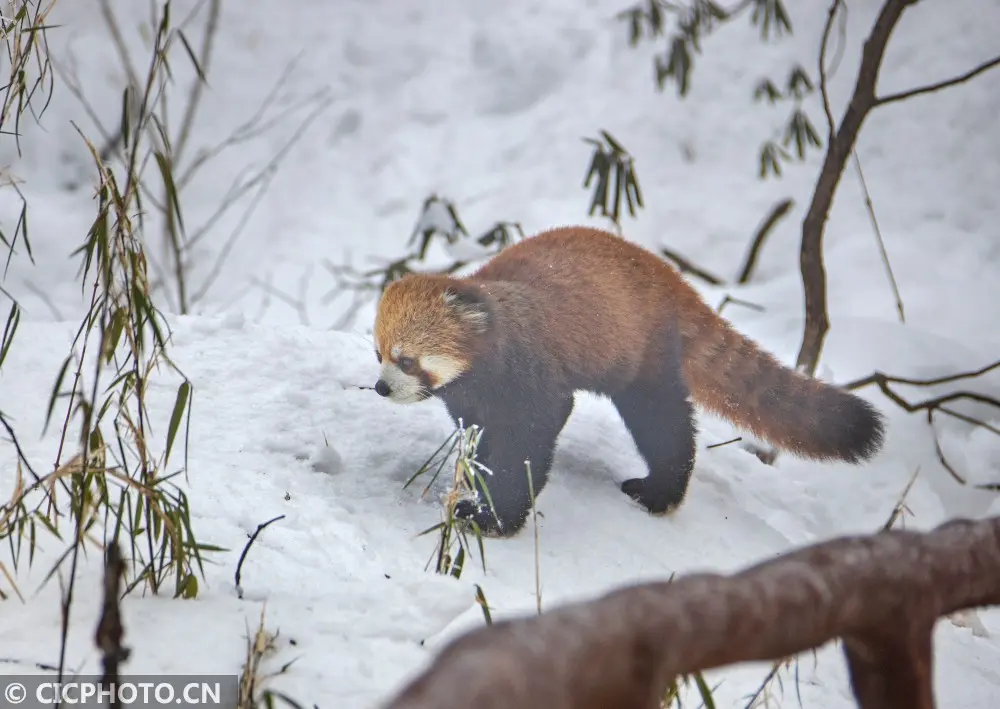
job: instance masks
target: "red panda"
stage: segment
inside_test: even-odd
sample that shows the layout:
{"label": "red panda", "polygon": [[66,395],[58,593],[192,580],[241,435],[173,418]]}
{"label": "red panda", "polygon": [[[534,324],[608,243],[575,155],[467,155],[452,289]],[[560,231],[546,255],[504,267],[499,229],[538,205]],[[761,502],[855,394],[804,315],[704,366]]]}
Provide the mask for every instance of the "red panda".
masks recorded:
{"label": "red panda", "polygon": [[623,481],[621,490],[654,514],[669,512],[683,501],[693,469],[696,431],[692,401],[784,451],[807,458],[858,463],[873,456],[883,444],[883,416],[864,399],[786,367],[739,332],[707,305],[674,267],[651,252],[607,231],[586,227],[561,227],[542,232],[503,249],[472,275],[464,278],[432,274],[409,274],[387,286],[379,301],[374,329],[376,356],[382,367],[374,390],[393,401],[406,404],[434,397],[443,402],[453,420],[482,427],[477,459],[494,474],[485,477],[493,512],[468,501],[460,502],[455,514],[476,522],[485,534],[509,536],[521,530],[531,506],[525,460],[529,460],[535,494],[546,484],[558,437],[572,411],[575,390],[606,396],[613,402],[647,466],[647,475]]}

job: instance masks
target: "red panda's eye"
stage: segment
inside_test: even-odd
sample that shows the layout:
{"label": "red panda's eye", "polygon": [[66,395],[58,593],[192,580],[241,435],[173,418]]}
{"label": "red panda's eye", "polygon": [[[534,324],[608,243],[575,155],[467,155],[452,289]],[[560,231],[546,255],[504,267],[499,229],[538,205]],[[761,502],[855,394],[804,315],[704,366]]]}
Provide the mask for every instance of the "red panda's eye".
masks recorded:
{"label": "red panda's eye", "polygon": [[414,359],[409,357],[400,357],[397,363],[400,369],[405,373],[409,373],[413,371],[416,367],[416,363]]}

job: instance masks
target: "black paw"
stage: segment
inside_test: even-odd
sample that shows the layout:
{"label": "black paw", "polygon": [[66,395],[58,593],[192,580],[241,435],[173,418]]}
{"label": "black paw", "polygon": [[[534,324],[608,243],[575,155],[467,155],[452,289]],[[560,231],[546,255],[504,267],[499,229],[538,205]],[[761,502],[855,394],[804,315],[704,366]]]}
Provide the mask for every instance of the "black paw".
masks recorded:
{"label": "black paw", "polygon": [[649,484],[649,478],[636,478],[624,481],[621,485],[621,491],[646,508],[648,512],[655,515],[668,514],[680,505],[684,496],[684,490],[666,489]]}
{"label": "black paw", "polygon": [[492,537],[509,537],[517,533],[523,525],[523,520],[498,518],[490,508],[488,503],[480,503],[466,499],[457,501],[454,508],[454,516],[459,519],[475,523],[482,535]]}

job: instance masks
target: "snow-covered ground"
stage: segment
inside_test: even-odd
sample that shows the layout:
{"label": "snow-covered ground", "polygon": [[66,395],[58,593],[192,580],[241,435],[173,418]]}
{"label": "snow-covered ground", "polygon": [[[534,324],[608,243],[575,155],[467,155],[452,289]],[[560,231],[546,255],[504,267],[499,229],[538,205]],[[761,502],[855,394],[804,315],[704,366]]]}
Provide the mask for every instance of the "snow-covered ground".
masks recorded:
{"label": "snow-covered ground", "polygon": [[[750,235],[775,201],[791,196],[796,207],[770,238],[751,286],[700,288],[714,304],[727,293],[764,306],[763,312],[731,305],[725,315],[785,361],[793,360],[803,324],[796,240],[821,155],[787,169],[783,180],[757,180],[757,151],[783,124],[787,109],[751,103],[752,88],[763,74],[782,83],[794,61],[813,68],[825,4],[789,3],[796,34],[765,46],[744,20],[717,32],[697,59],[691,95],[683,102],[652,87],[652,44],[630,50],[616,15],[628,0],[590,0],[586,3],[458,0],[421,4],[390,0],[268,2],[224,3],[206,91],[187,155],[220,142],[251,117],[291,61],[299,57],[270,111],[294,110],[277,128],[220,155],[184,192],[185,220],[195,226],[210,218],[238,173],[262,169],[319,101],[326,107],[288,153],[212,284],[186,316],[171,316],[173,358],[195,386],[188,485],[196,535],[229,551],[211,556],[198,601],[130,596],[123,605],[129,672],[239,672],[247,636],[265,603],[267,628],[281,631],[265,670],[296,662],[271,684],[307,705],[352,709],[372,706],[423,667],[443,640],[484,620],[472,594],[479,583],[497,616],[534,612],[534,542],[530,529],[514,540],[486,540],[487,571],[468,563],[459,581],[424,570],[436,539],[415,535],[441,519],[438,501],[402,484],[452,430],[440,403],[398,408],[367,390],[378,372],[369,337],[374,308],[369,302],[338,330],[350,297],[326,298],[335,283],[321,261],[367,266],[401,257],[425,196],[434,191],[454,201],[474,235],[503,220],[520,222],[529,233],[554,224],[587,223],[588,192],[580,187],[591,153],[581,138],[606,129],[632,151],[647,204],[637,219],[624,218],[625,237],[652,247],[666,245],[725,277],[735,273]],[[887,446],[870,466],[820,465],[783,457],[771,468],[734,446],[704,449],[733,435],[726,424],[704,417],[695,476],[686,504],[670,518],[651,518],[625,499],[615,482],[643,468],[610,403],[583,396],[560,441],[551,481],[538,501],[543,605],[590,596],[621,584],[700,570],[734,570],[808,542],[879,528],[918,467],[905,524],[926,529],[952,516],[1000,513],[995,494],[959,487],[940,465],[923,415],[906,415],[870,391],[890,419]],[[856,175],[849,165],[828,224],[826,250],[832,327],[821,375],[842,382],[877,370],[924,378],[976,368],[999,357],[1000,171],[1000,71],[960,87],[876,110],[863,128],[858,151],[906,309],[906,325],[900,324]],[[0,409],[11,417],[28,456],[41,469],[55,459],[56,427],[40,435],[48,397],[83,308],[73,252],[93,218],[89,163],[71,119],[89,134],[97,131],[77,99],[60,84],[40,126],[26,126],[22,159],[6,137],[1,158],[24,183],[36,266],[18,253],[1,285],[24,305],[24,320],[0,376]],[[887,93],[958,75],[997,52],[1000,2],[956,0],[947,6],[924,2],[909,9],[891,39],[880,86]],[[72,51],[83,92],[107,129],[119,121],[123,73],[93,0],[59,2],[49,40],[65,66]],[[980,613],[988,638],[942,622],[936,636],[936,687],[942,706],[992,707],[1000,686],[1000,613]],[[54,664],[59,648],[59,584],[38,585],[62,544],[43,537],[41,558],[16,578],[27,598],[0,603],[0,658]],[[1000,480],[1000,439],[985,431],[942,421],[940,442],[954,465],[975,482]],[[96,670],[99,658],[91,642],[100,604],[99,558],[82,563],[67,657],[71,669]],[[829,647],[798,668],[803,706],[827,709],[853,707],[841,656]],[[832,79],[832,101],[839,116],[853,82],[860,46],[878,8],[875,2],[850,4],[842,59]],[[740,706],[769,668],[754,663],[711,673],[719,706]],[[246,204],[240,204],[205,238],[189,277],[198,293]],[[137,67],[148,58],[140,29],[147,4],[113,1]],[[163,440],[178,379],[164,375],[150,389],[155,431]],[[241,600],[232,583],[238,555],[258,523],[285,514],[261,534],[244,563]],[[15,477],[12,446],[0,446],[0,497],[7,499]],[[13,190],[1,190],[0,227],[11,231],[21,206]],[[259,285],[296,297],[306,285],[304,315]],[[180,53],[171,66],[181,86],[192,74]],[[968,384],[997,395],[1000,376]],[[807,103],[816,126],[824,125],[817,98]],[[785,706],[799,702],[785,674]],[[173,10],[181,18],[195,2],[181,2]]]}

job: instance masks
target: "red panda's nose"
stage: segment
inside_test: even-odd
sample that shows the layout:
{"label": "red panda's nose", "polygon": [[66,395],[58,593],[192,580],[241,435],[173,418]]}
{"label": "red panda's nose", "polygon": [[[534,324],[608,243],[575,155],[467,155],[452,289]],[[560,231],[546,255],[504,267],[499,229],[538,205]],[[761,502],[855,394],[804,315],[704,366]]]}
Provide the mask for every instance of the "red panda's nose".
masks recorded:
{"label": "red panda's nose", "polygon": [[389,386],[383,379],[379,379],[376,383],[374,387],[375,391],[381,396],[384,397],[388,396],[392,392]]}

